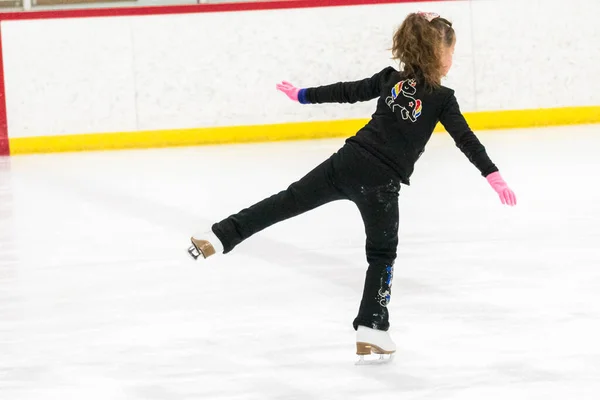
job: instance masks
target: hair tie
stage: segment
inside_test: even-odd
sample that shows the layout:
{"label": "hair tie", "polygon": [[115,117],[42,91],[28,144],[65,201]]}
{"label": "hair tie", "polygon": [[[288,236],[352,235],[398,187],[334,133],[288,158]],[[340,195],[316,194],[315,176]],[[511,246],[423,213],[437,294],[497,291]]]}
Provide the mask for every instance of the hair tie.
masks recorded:
{"label": "hair tie", "polygon": [[430,12],[418,12],[417,14],[422,16],[428,20],[428,22],[431,22],[432,20],[440,17],[440,15],[436,13]]}

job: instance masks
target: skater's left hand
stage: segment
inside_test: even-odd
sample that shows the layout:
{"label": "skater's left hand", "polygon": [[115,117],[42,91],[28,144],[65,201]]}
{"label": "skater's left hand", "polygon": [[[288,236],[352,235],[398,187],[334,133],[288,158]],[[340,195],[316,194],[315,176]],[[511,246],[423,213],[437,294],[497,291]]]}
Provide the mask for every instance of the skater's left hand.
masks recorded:
{"label": "skater's left hand", "polygon": [[486,177],[487,181],[498,194],[502,203],[511,206],[516,206],[516,198],[515,194],[508,186],[501,176],[499,172],[494,172]]}
{"label": "skater's left hand", "polygon": [[286,94],[291,100],[295,101],[299,101],[298,96],[300,89],[295,87],[295,86],[288,82],[284,81],[280,82],[282,83],[276,85],[276,88]]}

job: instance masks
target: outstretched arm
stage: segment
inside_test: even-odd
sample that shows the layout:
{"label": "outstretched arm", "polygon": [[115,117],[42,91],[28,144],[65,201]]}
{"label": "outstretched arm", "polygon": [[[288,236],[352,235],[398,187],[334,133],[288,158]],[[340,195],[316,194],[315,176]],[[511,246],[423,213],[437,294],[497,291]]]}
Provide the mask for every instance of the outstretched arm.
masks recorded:
{"label": "outstretched arm", "polygon": [[452,94],[448,99],[440,116],[440,121],[445,128],[454,140],[456,145],[478,169],[492,187],[498,194],[503,204],[511,205],[516,205],[516,198],[514,192],[510,189],[501,176],[498,169],[489,157],[485,149],[468,125],[460,110],[456,97]]}
{"label": "outstretched arm", "polygon": [[379,97],[381,92],[381,84],[384,74],[394,71],[390,66],[368,78],[356,81],[344,82],[339,82],[329,85],[314,87],[300,89],[285,81],[277,85],[277,89],[285,93],[291,99],[304,104],[335,103],[354,103],[360,101],[367,101]]}

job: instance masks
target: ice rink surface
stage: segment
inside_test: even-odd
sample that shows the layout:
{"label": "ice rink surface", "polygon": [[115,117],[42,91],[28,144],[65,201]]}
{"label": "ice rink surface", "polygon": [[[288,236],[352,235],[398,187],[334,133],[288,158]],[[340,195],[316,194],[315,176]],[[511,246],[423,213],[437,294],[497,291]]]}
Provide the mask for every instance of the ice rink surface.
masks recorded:
{"label": "ice rink surface", "polygon": [[446,134],[435,134],[417,165],[410,187],[403,186],[400,196],[400,242],[392,292],[390,331],[399,348],[394,363],[382,366],[357,366],[352,321],[358,308],[366,266],[362,223],[354,204],[341,200],[274,226],[248,239],[230,254],[194,263],[186,254],[189,235],[289,185],[338,149],[344,139],[153,150],[36,155],[0,159],[0,400],[115,400],[128,399],[301,400],[307,399],[540,400],[555,399],[598,400],[600,392],[600,125],[476,133],[518,197],[518,207],[507,208]]}

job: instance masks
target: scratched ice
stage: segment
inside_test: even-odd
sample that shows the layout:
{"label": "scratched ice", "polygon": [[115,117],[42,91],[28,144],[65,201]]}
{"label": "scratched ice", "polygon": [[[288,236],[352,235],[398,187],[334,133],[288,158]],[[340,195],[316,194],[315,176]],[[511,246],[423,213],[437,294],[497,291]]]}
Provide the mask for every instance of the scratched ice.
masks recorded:
{"label": "scratched ice", "polygon": [[392,334],[399,347],[394,363],[377,367],[356,367],[351,323],[359,304],[365,268],[363,226],[353,203],[338,201],[274,226],[254,236],[226,256],[193,263],[185,254],[190,234],[285,187],[339,148],[344,139],[155,150],[21,156],[0,161],[0,398],[8,400],[38,399],[228,399],[420,399],[435,400],[528,399],[600,399],[600,156],[600,126],[577,127],[477,133],[520,201],[515,209],[502,206],[493,191],[446,134],[434,135],[417,167],[410,187],[402,187],[400,198],[400,239],[390,305]]}

